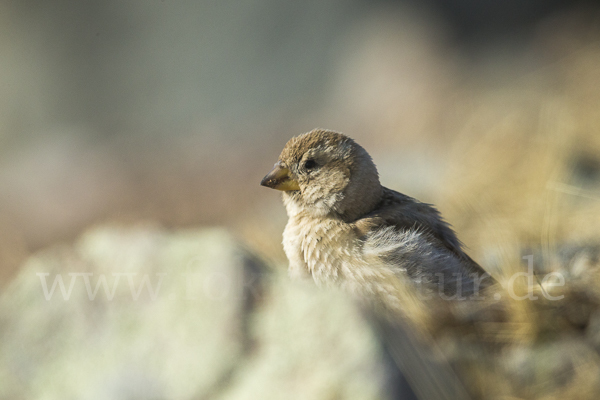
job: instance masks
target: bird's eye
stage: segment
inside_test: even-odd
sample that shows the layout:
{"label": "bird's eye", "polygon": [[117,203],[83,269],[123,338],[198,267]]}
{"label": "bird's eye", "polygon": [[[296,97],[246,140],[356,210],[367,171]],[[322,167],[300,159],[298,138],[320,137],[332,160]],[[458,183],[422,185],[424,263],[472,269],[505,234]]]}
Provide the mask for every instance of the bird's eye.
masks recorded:
{"label": "bird's eye", "polygon": [[308,159],[304,164],[304,168],[308,170],[310,170],[314,169],[317,165],[317,163],[312,159]]}

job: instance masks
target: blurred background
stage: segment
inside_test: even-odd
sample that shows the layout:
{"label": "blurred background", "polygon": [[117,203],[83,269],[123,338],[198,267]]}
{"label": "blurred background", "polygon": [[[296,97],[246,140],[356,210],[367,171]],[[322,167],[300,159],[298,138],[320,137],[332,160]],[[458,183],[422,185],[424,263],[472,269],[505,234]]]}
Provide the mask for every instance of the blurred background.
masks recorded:
{"label": "blurred background", "polygon": [[[284,378],[285,396],[275,394],[274,377],[236,379],[232,369],[192,364],[156,361],[156,378],[116,357],[101,356],[103,347],[119,353],[107,337],[121,331],[118,323],[90,342],[90,311],[67,311],[44,301],[35,270],[57,274],[98,268],[106,263],[119,270],[111,257],[141,245],[143,255],[129,255],[140,262],[168,256],[154,254],[196,231],[202,249],[212,248],[209,227],[249,254],[240,273],[258,263],[278,277],[286,262],[280,243],[286,216],[278,194],[258,185],[289,138],[317,127],[341,131],[356,139],[373,155],[384,185],[438,206],[477,260],[492,270],[507,260],[519,260],[521,248],[534,248],[549,254],[566,246],[600,243],[600,7],[593,1],[539,0],[502,1],[436,0],[331,0],[288,2],[275,0],[219,1],[134,0],[76,1],[3,0],[0,4],[0,285],[4,303],[0,328],[12,352],[3,361],[1,398],[295,398],[378,398],[387,398],[385,359],[371,331],[358,333],[359,361],[320,382],[300,360]],[[138,335],[170,336],[169,327],[179,327],[179,335],[193,342],[194,321],[208,318],[203,312],[164,301],[187,315],[157,331],[151,320],[141,323],[135,307],[123,318],[138,321]],[[283,336],[271,338],[263,322],[248,322],[262,343],[286,343],[307,307],[280,327]],[[100,368],[112,378],[96,381],[81,371],[76,349],[98,348],[98,358],[89,369]],[[83,328],[71,344],[43,344],[59,320]],[[216,359],[236,348],[233,365],[252,363],[253,348],[236,333]],[[286,315],[286,308],[263,294],[251,300],[252,315]],[[248,305],[247,293],[227,324],[243,328]],[[291,288],[306,297],[308,308],[321,295],[308,288]],[[362,327],[359,313],[340,299],[351,323]],[[289,284],[282,278],[272,278],[265,292],[274,293]],[[375,386],[363,393],[343,384],[364,380]],[[203,387],[188,383],[208,371],[214,374]],[[336,341],[348,331],[336,325],[326,332]],[[344,347],[322,368],[329,371],[347,351]],[[157,343],[147,338],[148,347],[136,352],[143,361]],[[268,371],[278,365],[266,356],[257,356]],[[164,307],[154,305],[150,314],[161,320]],[[319,382],[306,393],[300,390],[315,379]],[[255,384],[265,388],[261,397],[251,390]],[[189,377],[176,384],[168,380],[178,375]],[[57,384],[57,373],[71,383]],[[314,338],[328,337],[315,327]],[[31,315],[30,325],[23,325],[23,315]],[[538,392],[521,392],[522,396],[534,398]],[[335,308],[334,316],[346,315]]]}

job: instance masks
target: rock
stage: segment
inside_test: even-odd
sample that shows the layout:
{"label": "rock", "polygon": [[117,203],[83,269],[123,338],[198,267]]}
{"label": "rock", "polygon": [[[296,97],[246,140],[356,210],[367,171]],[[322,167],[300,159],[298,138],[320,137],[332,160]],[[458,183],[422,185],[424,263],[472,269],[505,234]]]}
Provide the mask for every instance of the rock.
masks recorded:
{"label": "rock", "polygon": [[352,301],[340,293],[318,290],[311,285],[292,284],[282,272],[270,270],[225,231],[219,228],[169,232],[150,226],[124,227],[106,226],[87,231],[75,244],[51,247],[29,258],[17,276],[0,296],[0,399],[30,398],[129,399],[266,399],[295,398],[378,399],[384,397],[385,369],[376,337]]}

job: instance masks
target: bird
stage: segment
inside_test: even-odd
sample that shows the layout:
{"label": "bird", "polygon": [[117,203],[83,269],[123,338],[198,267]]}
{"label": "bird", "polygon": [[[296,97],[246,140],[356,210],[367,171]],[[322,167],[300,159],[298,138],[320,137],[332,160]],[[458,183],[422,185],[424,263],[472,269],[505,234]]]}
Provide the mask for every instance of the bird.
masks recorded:
{"label": "bird", "polygon": [[[288,218],[283,234],[283,247],[289,262],[288,271],[294,278],[312,278],[317,285],[340,287],[376,306],[375,322],[389,353],[418,398],[450,399],[489,398],[507,396],[522,398],[598,398],[600,362],[597,352],[600,334],[598,295],[598,249],[574,247],[557,253],[549,261],[535,255],[543,264],[538,269],[557,267],[568,283],[557,292],[562,301],[511,299],[498,282],[468,255],[453,229],[434,206],[381,185],[375,164],[366,150],[348,136],[331,130],[316,129],[289,139],[273,168],[261,181],[261,185],[281,191]],[[539,294],[545,290],[538,284]]]}
{"label": "bird", "polygon": [[479,296],[479,292],[493,283],[493,278],[465,252],[462,244],[452,228],[433,205],[425,203],[381,185],[376,165],[366,150],[351,138],[341,133],[324,129],[315,129],[292,138],[286,144],[273,168],[261,181],[262,186],[282,191],[288,219],[283,235],[283,248],[289,262],[288,272],[293,278],[312,277],[318,286],[337,286],[374,301],[389,310],[400,309],[407,306],[406,291],[408,287],[421,298],[438,297],[448,300]]}

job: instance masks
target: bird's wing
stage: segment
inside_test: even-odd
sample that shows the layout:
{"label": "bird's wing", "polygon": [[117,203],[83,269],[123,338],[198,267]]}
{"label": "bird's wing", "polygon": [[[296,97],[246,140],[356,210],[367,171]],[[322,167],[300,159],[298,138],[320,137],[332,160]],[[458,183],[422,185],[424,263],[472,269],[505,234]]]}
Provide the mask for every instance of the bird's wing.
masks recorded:
{"label": "bird's wing", "polygon": [[421,202],[411,197],[384,187],[382,200],[378,207],[369,216],[378,219],[387,225],[391,225],[395,226],[399,229],[406,230],[412,228],[418,228],[430,234],[435,237],[445,246],[451,251],[461,257],[466,256],[462,248],[462,244],[448,223],[444,221],[439,212],[433,205]]}
{"label": "bird's wing", "polygon": [[465,295],[469,295],[493,282],[489,275],[463,251],[460,242],[451,228],[441,217],[438,211],[431,206],[389,189],[384,189],[384,198],[377,209],[354,223],[364,241],[364,250],[367,256],[375,256],[401,271],[405,271],[410,278],[426,289],[443,289],[444,294],[452,294],[459,291]]}
{"label": "bird's wing", "polygon": [[485,270],[474,261],[464,252],[462,244],[451,227],[441,216],[438,210],[432,205],[420,202],[411,197],[384,187],[382,200],[376,209],[356,222],[357,227],[363,234],[387,227],[392,227],[399,232],[404,232],[412,230],[420,232],[429,237],[428,241],[437,247],[443,247],[462,261],[462,266],[470,273],[481,275],[485,274]]}

